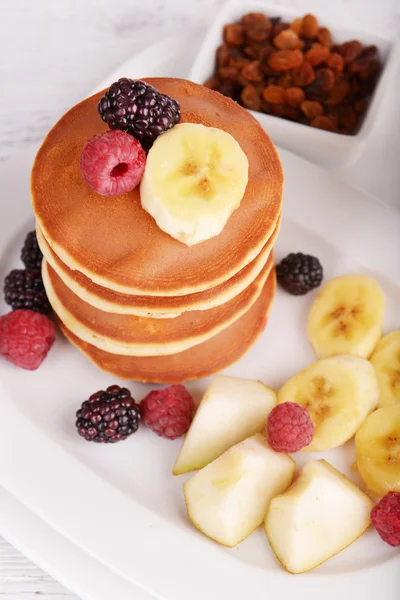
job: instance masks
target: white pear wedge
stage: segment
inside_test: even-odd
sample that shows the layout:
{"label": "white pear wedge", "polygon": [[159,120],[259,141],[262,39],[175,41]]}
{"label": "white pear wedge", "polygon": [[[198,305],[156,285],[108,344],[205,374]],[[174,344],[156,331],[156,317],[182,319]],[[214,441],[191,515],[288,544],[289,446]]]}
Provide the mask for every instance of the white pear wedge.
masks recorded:
{"label": "white pear wedge", "polygon": [[291,483],[295,468],[295,462],[287,455],[274,452],[268,445],[262,434],[257,434],[232,447],[221,456],[198,472],[183,485],[188,515],[196,527],[205,535],[223,545],[233,547],[250,535],[252,531],[262,523],[265,517],[269,503],[274,496],[283,492]]}
{"label": "white pear wedge", "polygon": [[375,503],[351,481],[324,460],[312,460],[302,467],[296,480],[285,493],[274,498],[270,503],[265,521],[265,529],[271,548],[284,568],[291,573],[302,573],[310,570],[337,554],[354,542],[371,525],[370,513]]}
{"label": "white pear wedge", "polygon": [[259,381],[231,377],[224,375],[216,375],[212,381],[200,403],[173,469],[173,474],[177,475],[204,467],[232,446],[257,433],[261,432],[265,425],[268,414],[276,404],[277,400],[275,392]]}

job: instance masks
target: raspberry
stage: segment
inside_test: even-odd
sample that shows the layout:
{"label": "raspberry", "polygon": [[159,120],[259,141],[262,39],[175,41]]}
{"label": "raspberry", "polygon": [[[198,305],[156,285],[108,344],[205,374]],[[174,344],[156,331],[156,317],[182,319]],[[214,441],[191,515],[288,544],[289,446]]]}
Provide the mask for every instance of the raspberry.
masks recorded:
{"label": "raspberry", "polygon": [[80,166],[82,174],[87,183],[98,193],[105,196],[113,196],[129,192],[135,188],[142,178],[146,161],[146,155],[139,141],[127,134],[119,130],[114,130],[93,137],[86,145],[81,155]]}
{"label": "raspberry", "polygon": [[23,247],[21,251],[21,259],[27,269],[35,269],[40,270],[43,256],[38,244],[36,235],[36,231],[32,231],[27,234],[25,239]]}
{"label": "raspberry", "polygon": [[152,391],[144,398],[140,404],[144,421],[148,427],[152,429],[157,435],[173,440],[183,435],[188,430],[192,420],[195,408],[192,396],[183,385],[172,385],[162,390],[156,390]]}
{"label": "raspberry", "polygon": [[305,408],[298,404],[290,402],[285,402],[274,407],[268,417],[266,427],[266,435],[271,448],[278,452],[291,453],[299,451],[310,444],[312,440],[314,432],[314,425],[308,412]]}
{"label": "raspberry", "polygon": [[276,270],[277,278],[280,285],[289,293],[295,295],[303,295],[321,284],[323,277],[323,269],[318,259],[312,256],[301,253],[291,253],[277,265]]}
{"label": "raspberry", "polygon": [[117,385],[113,385],[108,387],[106,391],[101,390],[91,395],[89,399],[82,404],[81,409],[77,411],[76,416],[77,417],[76,426],[79,434],[88,441],[93,441],[99,443],[114,443],[124,440],[138,430],[139,424],[142,416],[141,411],[139,406],[132,397],[130,391],[125,388],[121,388]]}
{"label": "raspberry", "polygon": [[40,270],[14,269],[9,273],[5,279],[4,288],[5,299],[6,303],[12,306],[13,310],[20,309],[30,309],[45,314],[49,314],[52,310],[45,291]]}
{"label": "raspberry", "polygon": [[20,309],[0,317],[0,354],[16,365],[25,369],[34,370],[38,368],[47,355],[54,342],[56,334],[56,329],[54,323],[46,316],[32,310],[26,310]]}
{"label": "raspberry", "polygon": [[383,541],[394,547],[400,546],[400,492],[388,492],[371,511],[371,516],[372,522]]}

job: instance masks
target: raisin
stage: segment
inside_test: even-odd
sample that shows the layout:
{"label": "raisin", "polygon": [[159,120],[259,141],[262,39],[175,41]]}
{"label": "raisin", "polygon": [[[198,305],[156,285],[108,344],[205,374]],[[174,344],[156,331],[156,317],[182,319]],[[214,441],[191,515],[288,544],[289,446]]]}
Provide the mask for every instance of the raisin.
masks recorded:
{"label": "raisin", "polygon": [[328,57],[326,61],[327,66],[331,69],[336,73],[340,73],[342,72],[344,67],[344,63],[343,59],[341,55],[337,53],[333,53],[328,56]]}
{"label": "raisin", "polygon": [[217,66],[218,68],[227,66],[230,57],[230,53],[229,48],[226,44],[219,46],[216,53],[216,58]]}
{"label": "raisin", "polygon": [[338,110],[339,126],[346,130],[350,133],[354,131],[357,125],[358,118],[356,113],[352,107],[348,105],[342,105]]}
{"label": "raisin", "polygon": [[297,121],[301,118],[301,114],[299,110],[293,107],[282,104],[272,104],[271,107],[271,113],[275,116],[295,121]]}
{"label": "raisin", "polygon": [[328,28],[324,27],[320,27],[318,31],[317,38],[320,44],[328,48],[331,48],[332,44],[332,39],[331,34]]}
{"label": "raisin", "polygon": [[234,23],[229,25],[225,25],[223,32],[224,41],[229,45],[234,45],[241,46],[244,42],[244,31],[243,27],[239,24]]}
{"label": "raisin", "polygon": [[302,53],[298,50],[279,50],[269,56],[268,62],[269,66],[276,71],[283,71],[296,68],[300,66],[303,61],[303,57]]}
{"label": "raisin", "polygon": [[359,73],[359,78],[362,79],[370,79],[376,76],[380,71],[380,64],[378,60],[374,59],[372,60],[371,60],[368,68],[367,71]]}
{"label": "raisin", "polygon": [[282,32],[288,29],[289,29],[289,23],[280,22],[272,26],[272,28],[270,34],[271,39],[273,39],[279,35]]}
{"label": "raisin", "polygon": [[237,79],[238,71],[236,68],[232,67],[223,67],[219,70],[219,74],[222,79],[236,80]]}
{"label": "raisin", "polygon": [[354,109],[357,114],[361,114],[361,113],[365,112],[366,109],[368,105],[367,101],[364,99],[358,99],[354,104]]}
{"label": "raisin", "polygon": [[277,79],[277,84],[285,89],[286,89],[292,86],[292,76],[290,71],[286,71]]}
{"label": "raisin", "polygon": [[270,32],[272,25],[271,20],[262,13],[248,13],[241,18],[241,23],[246,31],[247,31],[256,27],[262,28]]}
{"label": "raisin", "polygon": [[286,88],[285,95],[286,103],[289,105],[297,108],[305,98],[305,94],[303,90],[301,88],[297,87],[291,87],[287,89]]}
{"label": "raisin", "polygon": [[334,86],[335,82],[335,76],[332,70],[326,68],[322,68],[316,71],[316,75],[314,80],[307,88],[306,92],[308,96],[312,99],[318,99],[322,97],[327,96]]}
{"label": "raisin", "polygon": [[324,111],[322,104],[316,101],[304,100],[300,105],[301,110],[308,120],[312,120],[318,116],[322,115]]}
{"label": "raisin", "polygon": [[304,60],[303,64],[293,71],[292,76],[293,85],[296,87],[304,87],[312,83],[315,78],[315,73],[313,68],[309,62],[305,61]]}
{"label": "raisin", "polygon": [[361,43],[357,40],[346,42],[337,48],[339,52],[342,56],[344,60],[345,65],[350,63],[357,58],[362,51],[362,47]]}
{"label": "raisin", "polygon": [[225,96],[229,97],[233,99],[236,99],[238,94],[238,88],[232,80],[227,79],[222,81],[219,87],[219,92]]}
{"label": "raisin", "polygon": [[253,82],[261,82],[263,79],[263,74],[261,70],[259,61],[252,61],[242,69],[241,74],[246,80]]}
{"label": "raisin", "polygon": [[294,31],[290,29],[286,29],[276,36],[273,40],[274,45],[279,49],[287,49],[291,50],[299,48],[300,44],[300,39]]}
{"label": "raisin", "polygon": [[244,68],[245,66],[251,62],[248,58],[238,55],[240,56],[231,55],[228,62],[228,66],[240,70]]}
{"label": "raisin", "polygon": [[258,59],[259,57],[259,48],[258,48],[254,46],[245,46],[244,49],[244,53],[251,59]]}
{"label": "raisin", "polygon": [[333,132],[337,131],[337,129],[332,119],[327,116],[321,115],[313,119],[310,124],[311,126],[312,127],[324,130]]}
{"label": "raisin", "polygon": [[262,95],[265,101],[271,104],[281,104],[285,102],[285,91],[282,87],[275,85],[270,85],[263,89]]}
{"label": "raisin", "polygon": [[319,44],[314,44],[312,48],[305,53],[304,57],[313,67],[318,66],[324,62],[328,59],[330,53],[328,48]]}
{"label": "raisin", "polygon": [[220,80],[217,76],[213,76],[206,80],[206,81],[203,85],[208,88],[214,90],[218,90],[220,84]]}
{"label": "raisin", "polygon": [[300,36],[302,28],[302,24],[303,20],[302,18],[296,18],[290,25],[290,29],[294,31],[298,36]]}
{"label": "raisin", "polygon": [[335,106],[341,103],[347,95],[349,93],[350,89],[349,83],[345,80],[340,81],[336,82],[330,93],[329,97],[323,102],[327,106]]}
{"label": "raisin", "polygon": [[267,40],[269,36],[269,31],[268,31],[263,28],[257,27],[253,27],[253,28],[246,30],[246,39],[248,43],[257,42],[255,43],[260,43]]}
{"label": "raisin", "polygon": [[259,111],[261,107],[261,99],[259,94],[256,88],[253,85],[249,84],[241,91],[241,100],[244,106],[250,110]]}
{"label": "raisin", "polygon": [[307,39],[313,39],[317,36],[318,30],[318,22],[315,16],[311,14],[307,14],[303,19],[301,32],[301,36]]}

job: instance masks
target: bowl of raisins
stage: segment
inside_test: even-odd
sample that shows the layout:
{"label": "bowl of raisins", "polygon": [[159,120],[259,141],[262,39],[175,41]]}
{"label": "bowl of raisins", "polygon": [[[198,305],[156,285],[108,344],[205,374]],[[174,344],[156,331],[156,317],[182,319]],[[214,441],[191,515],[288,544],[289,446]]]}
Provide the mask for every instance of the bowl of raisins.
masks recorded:
{"label": "bowl of raisins", "polygon": [[251,111],[276,144],[293,151],[323,166],[343,166],[352,162],[359,156],[381,112],[381,103],[392,82],[396,68],[399,42],[369,32],[335,26],[324,22],[323,18],[312,14],[298,16],[298,10],[274,6],[269,7],[263,2],[240,0],[234,0],[223,7],[207,34],[188,78],[215,90],[232,99]]}

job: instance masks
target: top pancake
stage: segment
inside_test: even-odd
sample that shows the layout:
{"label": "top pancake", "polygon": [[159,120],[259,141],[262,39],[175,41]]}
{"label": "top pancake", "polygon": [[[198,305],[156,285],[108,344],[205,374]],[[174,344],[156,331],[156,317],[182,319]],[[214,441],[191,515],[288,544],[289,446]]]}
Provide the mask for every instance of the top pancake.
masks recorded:
{"label": "top pancake", "polygon": [[97,105],[102,93],[97,94],[75,106],[50,131],[37,155],[33,169],[31,185],[34,210],[41,229],[53,250],[68,267],[79,271],[98,284],[116,291],[137,295],[174,296],[202,291],[215,286],[229,279],[256,257],[272,233],[281,210],[283,178],[282,168],[277,152],[269,137],[250,113],[231,100],[209,89],[184,80],[165,78],[150,78],[147,82],[180,102],[183,122],[192,122],[220,128],[231,134],[241,146],[249,159],[249,181],[240,206],[233,214],[220,235],[190,248],[160,230],[151,216],[141,207],[139,186],[129,193],[113,197],[103,197],[90,188],[83,179],[79,165],[80,156],[86,142],[95,135],[108,130],[98,115]]}

